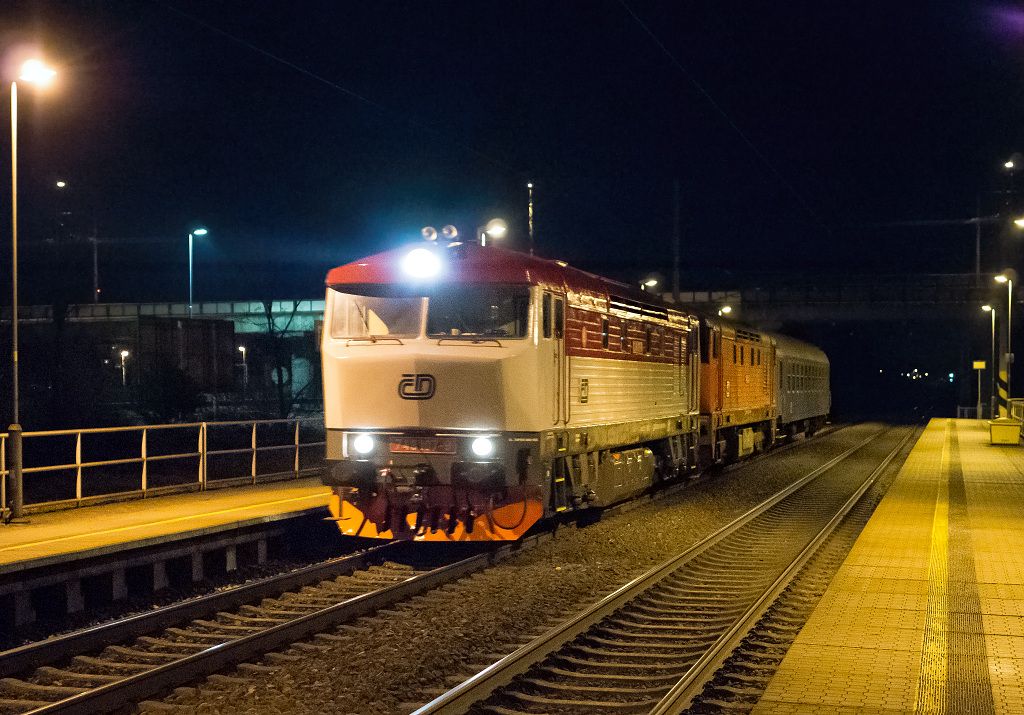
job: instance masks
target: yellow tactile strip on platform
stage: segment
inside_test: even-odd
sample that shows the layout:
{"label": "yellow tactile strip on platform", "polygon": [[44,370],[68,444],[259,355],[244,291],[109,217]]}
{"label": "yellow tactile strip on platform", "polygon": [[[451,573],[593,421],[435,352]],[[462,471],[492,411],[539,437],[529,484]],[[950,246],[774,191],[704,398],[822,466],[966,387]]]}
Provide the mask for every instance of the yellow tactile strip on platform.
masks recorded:
{"label": "yellow tactile strip on platform", "polygon": [[1024,713],[1024,449],[991,447],[981,422],[933,420],[921,437],[896,480],[791,649],[754,713],[794,713],[973,712]]}

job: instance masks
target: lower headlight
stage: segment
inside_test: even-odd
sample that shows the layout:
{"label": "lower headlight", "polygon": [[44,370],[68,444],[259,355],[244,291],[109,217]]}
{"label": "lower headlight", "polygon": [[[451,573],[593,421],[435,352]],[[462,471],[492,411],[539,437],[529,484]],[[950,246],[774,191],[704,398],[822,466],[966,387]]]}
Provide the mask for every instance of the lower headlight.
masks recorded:
{"label": "lower headlight", "polygon": [[360,434],[354,438],[351,444],[355,452],[360,455],[366,455],[373,451],[375,444],[375,440],[371,435],[365,434]]}
{"label": "lower headlight", "polygon": [[487,437],[477,437],[471,444],[471,451],[478,457],[484,458],[491,456],[494,450],[494,445],[492,439]]}

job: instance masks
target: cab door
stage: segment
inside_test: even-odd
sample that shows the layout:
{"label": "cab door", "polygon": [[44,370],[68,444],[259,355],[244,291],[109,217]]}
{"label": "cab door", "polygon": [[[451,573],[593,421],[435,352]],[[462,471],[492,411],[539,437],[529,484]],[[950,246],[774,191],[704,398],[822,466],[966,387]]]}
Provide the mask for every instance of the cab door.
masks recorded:
{"label": "cab door", "polygon": [[551,393],[551,425],[564,424],[568,419],[568,360],[565,354],[565,298],[564,294],[545,291],[541,301],[541,338],[551,361],[545,370],[548,388]]}

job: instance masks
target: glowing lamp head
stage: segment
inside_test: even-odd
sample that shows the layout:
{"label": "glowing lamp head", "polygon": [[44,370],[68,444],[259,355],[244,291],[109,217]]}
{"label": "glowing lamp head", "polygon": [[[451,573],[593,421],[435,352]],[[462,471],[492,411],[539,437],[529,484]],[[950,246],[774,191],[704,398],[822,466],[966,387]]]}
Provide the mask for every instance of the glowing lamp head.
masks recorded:
{"label": "glowing lamp head", "polygon": [[494,451],[493,439],[486,437],[477,437],[471,444],[471,449],[474,455],[481,458],[485,458],[491,456]]}
{"label": "glowing lamp head", "polygon": [[485,228],[485,232],[489,237],[497,239],[503,238],[506,234],[508,229],[506,222],[498,217],[488,222]]}
{"label": "glowing lamp head", "polygon": [[731,313],[732,311],[732,307],[727,305],[722,307],[719,311],[719,315],[727,315]]}
{"label": "glowing lamp head", "polygon": [[192,233],[196,236],[204,236],[208,234],[208,230],[205,228],[196,228]]}
{"label": "glowing lamp head", "polygon": [[1007,275],[1003,274],[998,275],[994,276],[994,280],[998,283],[1003,284],[1007,283],[1008,279]]}
{"label": "glowing lamp head", "polygon": [[1012,169],[1016,166],[1013,160],[1009,160],[1005,162],[1004,163],[1004,168],[1008,169]]}
{"label": "glowing lamp head", "polygon": [[650,278],[645,280],[642,285],[646,287],[651,288],[657,286],[659,282],[656,278]]}
{"label": "glowing lamp head", "polygon": [[121,350],[119,354],[121,358],[126,358],[130,356],[130,352],[127,350]]}
{"label": "glowing lamp head", "polygon": [[1024,217],[1014,219],[1013,224],[1019,228],[1024,228]]}
{"label": "glowing lamp head", "polygon": [[41,61],[37,59],[32,59],[25,62],[22,66],[18,79],[33,84],[40,86],[46,86],[51,82],[56,74],[56,71],[46,65]]}
{"label": "glowing lamp head", "polygon": [[353,450],[358,454],[364,456],[373,451],[375,444],[374,438],[368,434],[361,434],[356,436],[352,442]]}
{"label": "glowing lamp head", "polygon": [[993,309],[991,305],[986,304],[981,307],[981,309],[985,312],[991,312]]}
{"label": "glowing lamp head", "polygon": [[403,271],[409,276],[415,279],[428,279],[437,276],[441,269],[441,261],[433,251],[425,248],[417,248],[412,250],[402,259],[401,266]]}
{"label": "glowing lamp head", "polygon": [[59,188],[65,188],[67,185],[66,181],[60,180],[56,182],[56,187]]}

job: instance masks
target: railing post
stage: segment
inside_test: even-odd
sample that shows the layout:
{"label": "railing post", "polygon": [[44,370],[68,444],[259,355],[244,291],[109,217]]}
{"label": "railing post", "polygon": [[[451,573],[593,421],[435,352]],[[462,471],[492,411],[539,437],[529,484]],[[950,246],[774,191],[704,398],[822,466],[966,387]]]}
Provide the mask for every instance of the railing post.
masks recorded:
{"label": "railing post", "polygon": [[253,484],[256,484],[257,464],[257,425],[256,421],[253,421],[251,435],[251,479]]}
{"label": "railing post", "polygon": [[147,429],[143,427],[141,442],[141,452],[140,456],[142,461],[141,488],[144,496],[148,488],[147,439]]}
{"label": "railing post", "polygon": [[198,482],[200,486],[200,490],[205,490],[206,486],[206,464],[207,452],[206,454],[207,444],[206,436],[207,427],[206,422],[201,422],[198,434],[198,450],[199,455],[198,478]]}
{"label": "railing post", "polygon": [[76,466],[76,499],[79,503],[82,498],[82,432],[80,431],[76,433],[76,450],[75,454]]}
{"label": "railing post", "polygon": [[6,456],[7,436],[0,437],[0,468],[2,468],[2,473],[0,473],[0,516],[6,513],[7,503],[6,486],[7,488],[7,479],[9,472]]}
{"label": "railing post", "polygon": [[294,431],[294,474],[297,479],[299,475],[300,465],[300,420],[296,417]]}

